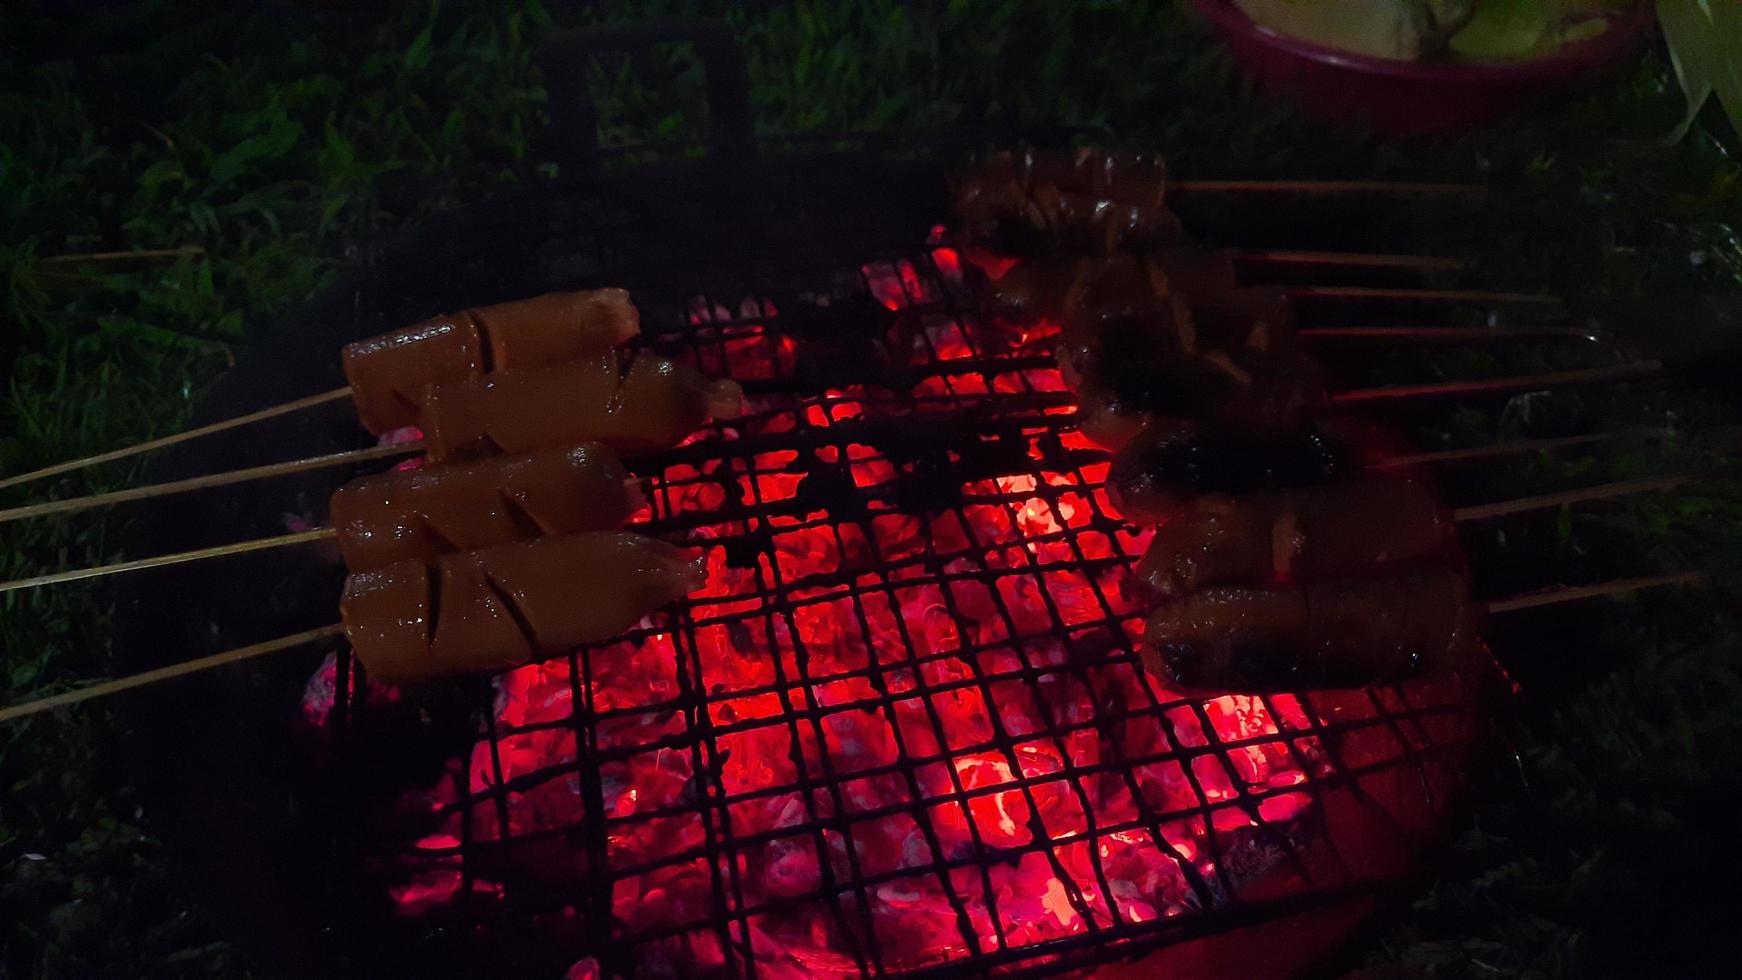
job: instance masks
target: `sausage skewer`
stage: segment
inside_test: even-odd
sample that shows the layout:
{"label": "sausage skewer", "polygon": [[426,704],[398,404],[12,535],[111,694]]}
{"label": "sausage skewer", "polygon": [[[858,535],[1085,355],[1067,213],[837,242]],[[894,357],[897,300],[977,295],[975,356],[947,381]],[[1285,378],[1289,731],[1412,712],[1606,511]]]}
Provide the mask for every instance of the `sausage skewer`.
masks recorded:
{"label": "sausage skewer", "polygon": [[360,424],[376,435],[419,423],[426,391],[431,387],[467,381],[498,372],[546,368],[611,350],[640,332],[639,314],[623,289],[605,289],[586,292],[556,293],[443,316],[345,346],[340,359],[351,386]]}
{"label": "sausage skewer", "polygon": [[333,494],[330,505],[331,526],[90,568],[70,570],[0,584],[2,592],[337,538],[349,572],[369,571],[407,558],[433,564],[440,555],[539,536],[618,528],[645,503],[640,481],[632,478],[610,450],[600,444],[583,444],[563,449],[513,457],[500,457],[452,467],[392,471],[352,480]]}
{"label": "sausage skewer", "polygon": [[613,347],[640,333],[639,316],[625,291],[616,288],[590,291],[555,293],[442,316],[346,346],[342,359],[350,385],[186,431],[0,479],[0,489],[152,451],[333,402],[352,399],[364,427],[377,434],[413,423],[424,385],[437,381],[457,380],[491,368],[501,370],[546,365]]}
{"label": "sausage skewer", "polygon": [[699,559],[686,550],[656,538],[624,532],[597,532],[535,539],[440,557],[434,568],[413,559],[349,577],[340,606],[347,638],[373,676],[388,682],[514,667],[531,659],[613,637],[649,613],[701,586],[704,575]]}
{"label": "sausage skewer", "polygon": [[1158,598],[1169,599],[1211,586],[1321,580],[1360,573],[1385,565],[1441,555],[1454,525],[1638,494],[1661,492],[1690,482],[1688,476],[1666,476],[1621,481],[1446,510],[1419,484],[1398,480],[1334,484],[1310,489],[1237,498],[1208,497],[1199,501],[1195,509],[1160,522],[1138,567],[1139,580]]}
{"label": "sausage skewer", "polygon": [[1171,178],[1162,157],[1085,148],[1068,154],[1023,149],[992,154],[955,182],[954,207],[973,239],[1029,248],[1066,248],[1104,252],[1178,240],[1182,233],[1165,201],[1171,192],[1248,192],[1310,194],[1389,193],[1426,194],[1482,194],[1481,185],[1323,181],[1178,181]]}
{"label": "sausage skewer", "polygon": [[582,440],[597,440],[620,451],[641,451],[672,446],[710,419],[736,416],[742,409],[742,389],[730,380],[710,378],[649,351],[641,351],[625,364],[615,351],[547,369],[486,376],[428,389],[423,416],[426,449],[431,460],[440,461],[497,452],[515,452]]}
{"label": "sausage skewer", "polygon": [[368,571],[408,559],[432,564],[442,555],[536,537],[613,529],[622,526],[645,502],[639,485],[610,450],[599,443],[585,443],[557,450],[486,459],[464,465],[389,472],[352,480],[331,495],[330,516],[346,566],[353,573]]}
{"label": "sausage skewer", "polygon": [[[341,635],[345,627],[338,623],[104,682],[61,694],[48,696],[0,708],[0,723],[9,722],[78,703],[263,656],[292,649]],[[1696,571],[1620,579],[1586,586],[1560,587],[1487,602],[1478,607],[1479,612],[1491,616],[1575,601],[1631,594],[1650,589],[1672,586],[1683,587],[1697,585],[1706,579],[1708,573]]]}
{"label": "sausage skewer", "polygon": [[1138,577],[1155,596],[1167,600],[1210,587],[1237,584],[1266,585],[1301,581],[1316,582],[1356,574],[1390,563],[1429,558],[1443,553],[1454,522],[1426,489],[1412,482],[1390,480],[1334,484],[1302,490],[1234,498],[1200,498],[1195,509],[1160,523],[1138,568]]}
{"label": "sausage skewer", "polygon": [[1354,579],[1276,587],[1221,586],[1204,589],[1158,607],[1147,619],[1144,636],[1146,658],[1167,677],[1188,687],[1274,691],[1330,686],[1355,686],[1422,673],[1445,673],[1473,660],[1479,645],[1476,610],[1462,576],[1448,568],[1433,567],[1392,574],[1384,579]]}
{"label": "sausage skewer", "polygon": [[[413,454],[426,449],[422,441],[373,447],[288,461],[94,495],[0,509],[0,523],[66,513],[272,477]],[[1470,394],[1501,394],[1644,377],[1661,371],[1661,362],[1643,361],[1604,368],[1522,376],[1507,376],[1470,382],[1455,381],[1418,385],[1353,389],[1329,395],[1334,405],[1379,401],[1401,402],[1415,399]],[[733,399],[724,396],[721,400],[729,404]]]}
{"label": "sausage skewer", "polygon": [[1110,293],[1129,302],[1134,298],[1158,299],[1172,292],[1183,292],[1195,302],[1208,302],[1237,289],[1267,289],[1291,300],[1327,299],[1404,301],[1416,303],[1470,303],[1486,305],[1555,305],[1559,300],[1547,294],[1467,289],[1432,289],[1412,287],[1340,286],[1247,283],[1237,272],[1237,265],[1266,256],[1297,256],[1300,265],[1312,260],[1320,264],[1430,270],[1462,268],[1460,260],[1425,256],[1371,255],[1352,253],[1229,252],[1178,245],[1146,253],[1121,253],[1099,257],[1055,256],[1014,260],[986,258],[977,262],[993,277],[987,288],[987,306],[993,314],[1016,320],[1057,320],[1084,307],[1095,311]]}
{"label": "sausage skewer", "polygon": [[[337,537],[340,532],[332,527],[321,527],[303,531],[99,566],[70,570],[0,583],[0,593],[214,558],[316,542]],[[1625,495],[1673,488],[1691,479],[1683,475],[1616,482],[1554,494],[1526,497],[1457,509],[1450,512],[1450,520],[1459,523]],[[640,480],[624,483],[624,493],[633,502],[640,494]],[[1496,444],[1496,455],[1515,451],[1512,444]],[[1165,514],[1156,520],[1166,520],[1174,515]],[[1472,458],[1466,454],[1458,459]]]}

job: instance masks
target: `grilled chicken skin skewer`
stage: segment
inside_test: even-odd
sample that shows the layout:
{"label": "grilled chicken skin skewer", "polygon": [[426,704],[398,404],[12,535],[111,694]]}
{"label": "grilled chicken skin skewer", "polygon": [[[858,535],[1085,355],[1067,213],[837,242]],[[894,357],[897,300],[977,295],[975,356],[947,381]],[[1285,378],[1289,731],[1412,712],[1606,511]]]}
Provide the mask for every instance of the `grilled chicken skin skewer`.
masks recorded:
{"label": "grilled chicken skin skewer", "polygon": [[1195,294],[1175,289],[1162,266],[1146,257],[1124,255],[1079,263],[1084,270],[1059,304],[1058,359],[1067,384],[1080,396],[1085,435],[1116,450],[1161,420],[1247,426],[1262,431],[1294,425],[1301,415],[1322,408],[1329,399],[1319,367],[1297,350],[1293,312],[1284,294],[1269,289],[1210,288]]}
{"label": "grilled chicken skin skewer", "polygon": [[1292,341],[1294,317],[1285,292],[1277,288],[1239,285],[1231,259],[1225,254],[1189,247],[1174,247],[1146,253],[1089,258],[1061,256],[1019,260],[986,285],[986,306],[992,315],[1019,322],[1053,321],[1068,330],[1089,328],[1097,320],[1125,314],[1146,312],[1179,302],[1196,315],[1192,318],[1205,346],[1243,345],[1254,324],[1267,321],[1272,350]]}
{"label": "grilled chicken skin skewer", "polygon": [[[1145,440],[1172,440],[1202,428],[1269,434],[1295,430],[1330,404],[1324,375],[1315,361],[1301,354],[1211,351],[1194,355],[1141,359],[1104,356],[1099,373],[1086,376],[1075,366],[1064,371],[1066,380],[1077,392],[1083,432],[1087,437],[1116,452]],[[1126,338],[1149,332],[1144,323],[1108,323],[1106,337],[1116,345],[1108,350],[1125,348]]]}
{"label": "grilled chicken skin skewer", "polygon": [[586,443],[568,447],[449,466],[392,471],[351,480],[332,495],[329,514],[345,564],[351,573],[370,571],[407,559],[434,564],[440,556],[529,538],[619,528],[644,502],[639,488],[613,452],[601,443]]}
{"label": "grilled chicken skin skewer", "polygon": [[1328,484],[1357,467],[1346,436],[1338,431],[1338,425],[1328,420],[1273,432],[1249,432],[1178,424],[1154,428],[1115,456],[1108,476],[1109,493],[1122,516],[1130,523],[1156,525],[1171,520],[1190,509],[1201,494],[1238,495]]}
{"label": "grilled chicken skin skewer", "polygon": [[1383,579],[1356,579],[1273,587],[1220,586],[1204,589],[1158,607],[1146,621],[1144,657],[1157,672],[1186,687],[1253,693],[1333,686],[1358,686],[1381,680],[1447,672],[1472,662],[1479,647],[1476,617],[1463,578],[1446,567],[1428,567],[1403,571]]}
{"label": "grilled chicken skin skewer", "polygon": [[954,206],[970,239],[1015,254],[1034,254],[1060,250],[1097,254],[1176,243],[1185,238],[1177,218],[1165,205],[1167,183],[1165,166],[1159,157],[1084,149],[1069,155],[1028,150],[993,154],[954,187]]}
{"label": "grilled chicken skin skewer", "polygon": [[702,585],[703,568],[694,554],[655,538],[624,532],[595,532],[544,538],[442,556],[433,567],[412,559],[349,577],[340,606],[346,637],[372,676],[391,683],[471,672],[500,670],[617,635],[648,614]]}
{"label": "grilled chicken skin skewer", "polygon": [[1359,574],[1395,562],[1443,555],[1453,524],[1428,491],[1416,484],[1393,479],[1329,485],[1300,490],[1238,497],[1211,496],[1198,499],[1189,511],[1159,524],[1138,569],[1139,578],[1154,595],[1166,601],[1208,587],[1235,584],[1260,585],[1324,581]]}
{"label": "grilled chicken skin skewer", "polygon": [[562,292],[445,315],[345,346],[340,356],[361,425],[376,435],[419,422],[427,387],[474,379],[494,371],[513,371],[551,366],[609,350],[640,333],[639,313],[624,289],[604,289],[582,292]]}
{"label": "grilled chicken skin skewer", "polygon": [[514,453],[582,441],[598,441],[620,452],[648,451],[673,446],[711,418],[735,417],[742,410],[742,390],[733,381],[707,378],[692,369],[645,350],[625,361],[616,350],[551,368],[486,376],[428,389],[422,421],[426,450],[432,460],[440,461],[506,452]]}

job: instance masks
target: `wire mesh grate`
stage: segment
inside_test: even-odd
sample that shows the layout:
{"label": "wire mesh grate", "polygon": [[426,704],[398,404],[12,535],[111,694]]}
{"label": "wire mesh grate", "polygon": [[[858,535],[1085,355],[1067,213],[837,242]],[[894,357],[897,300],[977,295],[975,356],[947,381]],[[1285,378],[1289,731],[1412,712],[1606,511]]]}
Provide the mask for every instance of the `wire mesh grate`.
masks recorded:
{"label": "wire mesh grate", "polygon": [[[942,248],[866,265],[859,286],[887,312],[865,346],[867,375],[902,386],[839,381],[807,394],[807,339],[770,300],[696,301],[686,324],[649,338],[662,351],[746,384],[752,411],[636,468],[653,479],[638,528],[705,548],[708,585],[618,640],[499,676],[474,747],[419,804],[432,831],[386,855],[401,910],[516,908],[567,936],[581,975],[901,976],[1046,970],[1108,960],[1381,889],[1409,870],[1413,850],[1443,812],[1474,732],[1471,681],[1453,678],[1351,691],[1205,698],[1171,688],[1143,670],[1135,645],[1142,623],[1129,572],[1148,535],[1117,520],[1106,493],[1107,457],[1075,431],[1076,408],[1052,359],[967,311],[956,253]],[[379,688],[334,710],[360,711]]]}

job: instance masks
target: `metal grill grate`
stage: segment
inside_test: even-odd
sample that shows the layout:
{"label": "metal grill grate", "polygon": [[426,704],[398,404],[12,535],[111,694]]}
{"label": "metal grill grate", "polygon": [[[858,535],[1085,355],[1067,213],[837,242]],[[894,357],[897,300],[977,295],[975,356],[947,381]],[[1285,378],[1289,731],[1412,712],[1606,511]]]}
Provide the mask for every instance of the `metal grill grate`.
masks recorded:
{"label": "metal grill grate", "polygon": [[[1148,537],[1108,515],[1106,456],[1075,432],[1075,406],[1050,358],[1024,353],[966,310],[953,251],[868,264],[860,285],[892,312],[867,345],[879,363],[860,366],[903,388],[845,383],[803,396],[806,346],[772,302],[696,303],[687,326],[650,337],[662,351],[745,382],[756,410],[638,468],[653,478],[640,529],[707,546],[708,587],[620,640],[500,676],[476,743],[433,794],[416,800],[430,832],[384,855],[402,909],[457,908],[481,922],[503,907],[544,921],[580,962],[573,973],[869,976],[1024,972],[1100,961],[1371,894],[1395,882],[1449,801],[1474,733],[1474,679],[1447,679],[1340,692],[1204,699],[1171,689],[1142,669],[1133,644],[1142,619],[1127,578]],[[354,715],[388,694],[352,677],[334,713]]]}

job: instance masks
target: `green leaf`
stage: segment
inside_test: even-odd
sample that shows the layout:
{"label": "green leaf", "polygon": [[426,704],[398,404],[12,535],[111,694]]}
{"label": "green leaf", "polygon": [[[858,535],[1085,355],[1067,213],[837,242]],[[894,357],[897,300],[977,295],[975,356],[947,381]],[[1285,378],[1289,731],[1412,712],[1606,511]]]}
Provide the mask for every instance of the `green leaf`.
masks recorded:
{"label": "green leaf", "polygon": [[341,175],[348,174],[353,170],[356,159],[356,151],[352,144],[329,119],[325,128],[325,142],[321,161],[324,169],[329,173]]}
{"label": "green leaf", "polygon": [[14,666],[10,674],[10,681],[13,689],[22,691],[30,687],[37,677],[40,665],[33,662],[26,662]]}
{"label": "green leaf", "polygon": [[433,15],[432,11],[432,19],[417,36],[404,55],[403,62],[404,67],[409,70],[416,70],[424,68],[429,64],[431,43],[434,26]]}
{"label": "green leaf", "polygon": [[1658,17],[1675,72],[1687,102],[1687,113],[1669,139],[1677,142],[1688,130],[1709,98],[1715,93],[1724,106],[1738,132],[1742,132],[1742,7],[1731,0],[1657,0]]}
{"label": "green leaf", "polygon": [[228,185],[259,161],[281,159],[300,140],[304,131],[300,124],[288,118],[281,106],[261,115],[266,122],[266,131],[245,138],[212,159],[208,172],[209,181],[214,188]]}

